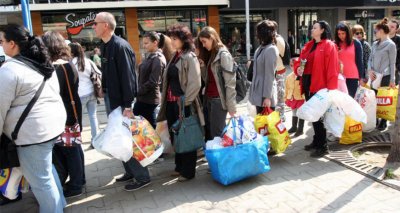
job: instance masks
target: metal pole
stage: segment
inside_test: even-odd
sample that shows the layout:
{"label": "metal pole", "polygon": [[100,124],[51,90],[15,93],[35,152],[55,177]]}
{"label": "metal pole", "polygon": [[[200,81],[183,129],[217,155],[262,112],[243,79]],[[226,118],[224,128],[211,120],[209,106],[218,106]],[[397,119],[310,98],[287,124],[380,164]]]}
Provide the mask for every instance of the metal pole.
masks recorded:
{"label": "metal pole", "polygon": [[30,10],[29,4],[29,0],[21,0],[21,6],[23,21],[24,25],[29,31],[31,35],[33,34],[32,31],[32,24]]}
{"label": "metal pole", "polygon": [[251,46],[250,41],[250,23],[249,6],[249,0],[245,0],[245,4],[246,22],[246,52],[247,60],[250,60],[250,50]]}

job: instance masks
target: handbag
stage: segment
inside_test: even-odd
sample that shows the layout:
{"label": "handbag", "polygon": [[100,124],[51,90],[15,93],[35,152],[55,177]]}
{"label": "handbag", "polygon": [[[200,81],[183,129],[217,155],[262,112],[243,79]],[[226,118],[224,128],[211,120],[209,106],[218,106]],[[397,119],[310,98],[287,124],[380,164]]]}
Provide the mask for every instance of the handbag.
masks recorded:
{"label": "handbag", "polygon": [[18,135],[18,133],[22,125],[28,114],[33,107],[33,106],[38,99],[44,87],[46,79],[44,79],[35,95],[24,110],[15,127],[14,130],[11,135],[12,139],[8,138],[3,132],[0,139],[0,169],[4,169],[8,168],[19,167],[20,165],[19,159],[18,157],[17,148],[15,144],[15,140],[17,139]]}
{"label": "handbag", "polygon": [[66,125],[64,131],[60,136],[57,141],[57,144],[60,145],[62,144],[64,146],[69,147],[77,145],[82,144],[81,133],[81,129],[80,125],[78,121],[78,117],[77,112],[70,85],[69,80],[66,69],[65,69],[64,65],[61,65],[63,69],[65,76],[72,107],[73,109],[75,120],[75,124],[71,125]]}
{"label": "handbag", "polygon": [[90,79],[91,79],[94,89],[94,93],[96,98],[103,98],[104,96],[104,94],[102,86],[102,77],[101,73],[97,72],[96,68],[94,66],[92,61],[90,61],[91,69]]}
{"label": "handbag", "polygon": [[198,118],[197,115],[190,115],[189,117],[185,117],[185,109],[184,105],[185,101],[185,97],[181,96],[178,101],[179,111],[179,119],[172,125],[171,129],[174,134],[174,145],[176,153],[185,153],[195,151],[205,145],[204,136],[203,131]]}

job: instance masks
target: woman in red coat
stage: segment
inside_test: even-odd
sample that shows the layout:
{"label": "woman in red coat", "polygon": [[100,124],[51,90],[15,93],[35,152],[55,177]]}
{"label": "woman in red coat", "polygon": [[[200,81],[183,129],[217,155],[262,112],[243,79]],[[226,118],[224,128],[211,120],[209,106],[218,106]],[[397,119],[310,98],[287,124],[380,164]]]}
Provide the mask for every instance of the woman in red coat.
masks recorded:
{"label": "woman in red coat", "polygon": [[[300,55],[300,60],[302,65],[298,64],[295,67],[295,71],[297,75],[301,76],[302,91],[305,95],[307,101],[316,93],[320,90],[326,88],[329,90],[337,89],[339,65],[337,46],[331,40],[331,31],[327,22],[323,21],[319,21],[313,25],[312,34],[312,40],[306,44]],[[310,156],[313,157],[321,157],[327,154],[326,130],[321,120],[317,122],[313,122],[313,126],[315,134],[312,143],[305,146],[305,150],[309,151],[314,150]]]}

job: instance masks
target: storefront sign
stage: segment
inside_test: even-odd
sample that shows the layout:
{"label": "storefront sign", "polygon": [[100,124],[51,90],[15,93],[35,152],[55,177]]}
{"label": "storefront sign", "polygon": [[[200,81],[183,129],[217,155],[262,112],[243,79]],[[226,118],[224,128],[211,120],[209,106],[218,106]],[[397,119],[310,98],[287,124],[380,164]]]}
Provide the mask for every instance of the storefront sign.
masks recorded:
{"label": "storefront sign", "polygon": [[348,9],[350,10],[346,10],[346,20],[356,20],[361,18],[380,19],[384,18],[385,14],[385,10],[384,9],[366,10]]}
{"label": "storefront sign", "polygon": [[67,32],[72,35],[76,35],[80,33],[83,28],[89,25],[93,24],[94,21],[96,16],[96,13],[92,12],[89,12],[86,16],[81,18],[77,19],[77,15],[74,13],[70,13],[65,16],[65,20],[69,23],[70,26],[67,27]]}

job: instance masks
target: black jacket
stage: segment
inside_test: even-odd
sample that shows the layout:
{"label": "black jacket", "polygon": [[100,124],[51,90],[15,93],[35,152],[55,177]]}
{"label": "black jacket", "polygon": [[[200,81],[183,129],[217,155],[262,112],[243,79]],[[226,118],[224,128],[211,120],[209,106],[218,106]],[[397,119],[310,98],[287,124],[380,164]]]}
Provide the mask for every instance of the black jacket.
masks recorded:
{"label": "black jacket", "polygon": [[[61,65],[57,64],[54,64],[60,87],[60,95],[63,101],[66,110],[67,116],[66,125],[72,125],[76,123],[76,119],[74,114],[70,96],[68,87],[64,71]],[[78,120],[82,131],[82,107],[79,95],[78,94],[79,80],[77,71],[68,63],[63,63],[66,70],[70,85],[77,112]]]}
{"label": "black jacket", "polygon": [[359,79],[361,79],[365,78],[365,73],[363,57],[363,47],[360,41],[353,39],[354,44],[355,48],[355,58],[358,71],[359,75]]}
{"label": "black jacket", "polygon": [[137,91],[136,86],[135,61],[135,53],[127,41],[115,35],[113,35],[109,42],[101,44],[102,60],[102,84],[103,88],[108,95],[110,100],[110,106],[112,110],[120,106],[123,108],[130,108],[133,101],[136,96]]}
{"label": "black jacket", "polygon": [[141,63],[139,67],[138,78],[138,89],[137,100],[149,104],[159,104],[161,100],[160,88],[162,81],[162,76],[166,66],[166,60],[160,49],[156,52],[151,54]]}

